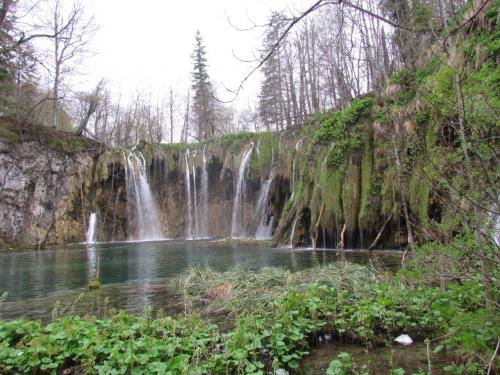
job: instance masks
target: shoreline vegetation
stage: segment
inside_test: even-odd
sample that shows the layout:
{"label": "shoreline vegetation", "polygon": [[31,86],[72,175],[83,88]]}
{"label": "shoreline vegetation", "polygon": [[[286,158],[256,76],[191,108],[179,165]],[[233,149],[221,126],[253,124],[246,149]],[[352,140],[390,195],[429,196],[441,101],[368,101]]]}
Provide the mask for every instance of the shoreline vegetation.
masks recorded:
{"label": "shoreline vegetation", "polygon": [[[471,272],[460,277],[449,277],[436,284],[435,274],[439,272],[442,260],[438,256],[441,245],[423,247],[395,274],[343,261],[296,272],[275,268],[247,271],[238,268],[223,272],[201,267],[191,268],[177,279],[176,287],[182,298],[184,311],[173,318],[147,305],[140,317],[110,309],[102,320],[92,316],[74,316],[58,317],[55,308],[52,323],[45,325],[38,321],[0,321],[0,372],[5,374],[52,373],[79,374],[105,373],[109,374],[204,373],[249,373],[262,374],[285,370],[291,373],[301,373],[301,364],[321,341],[330,340],[339,345],[354,344],[365,349],[395,346],[394,339],[401,334],[408,334],[416,342],[425,343],[427,350],[446,357],[448,365],[434,369],[431,362],[414,369],[391,368],[390,374],[418,374],[435,373],[470,374],[493,373],[499,364],[494,354],[500,331],[500,319],[495,309],[484,307],[482,283],[478,274]],[[349,353],[341,353],[330,362],[327,374],[361,374],[370,368],[354,362]],[[454,264],[466,260],[448,255],[447,263]]]}

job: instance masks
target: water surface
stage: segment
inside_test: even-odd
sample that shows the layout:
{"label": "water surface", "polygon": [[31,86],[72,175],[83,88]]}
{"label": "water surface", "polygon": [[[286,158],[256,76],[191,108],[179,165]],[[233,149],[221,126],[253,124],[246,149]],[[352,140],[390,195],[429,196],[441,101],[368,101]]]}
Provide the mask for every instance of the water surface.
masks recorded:
{"label": "water surface", "polygon": [[[0,251],[0,293],[7,291],[9,299],[0,306],[0,315],[2,319],[31,318],[48,319],[57,301],[61,301],[57,313],[101,313],[110,308],[123,309],[131,313],[141,313],[145,305],[175,311],[175,292],[168,282],[190,267],[199,265],[212,267],[221,271],[235,267],[256,270],[266,267],[282,267],[292,270],[299,270],[339,260],[337,253],[331,250],[273,249],[258,245],[247,246],[209,241],[161,241],[157,242],[129,242],[97,244],[89,247],[82,245],[39,251]],[[400,253],[391,251],[370,253],[361,251],[346,251],[348,259],[360,263],[371,262],[375,265],[392,268],[399,264]],[[95,291],[88,291],[88,282],[98,276],[102,287]]]}

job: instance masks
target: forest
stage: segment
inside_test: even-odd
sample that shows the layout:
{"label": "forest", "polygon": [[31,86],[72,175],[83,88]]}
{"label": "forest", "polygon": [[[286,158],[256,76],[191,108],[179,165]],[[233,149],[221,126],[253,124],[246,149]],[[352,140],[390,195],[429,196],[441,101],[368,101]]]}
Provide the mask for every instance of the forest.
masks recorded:
{"label": "forest", "polygon": [[[216,68],[220,46],[200,28],[193,34],[186,86],[166,85],[160,93],[142,88],[127,94],[105,75],[94,83],[81,69],[94,57],[93,43],[109,25],[100,25],[90,12],[91,4],[76,0],[1,0],[0,5],[0,374],[492,374],[500,372],[499,264],[500,260],[500,69],[500,0],[305,0],[272,10],[266,6],[264,19],[243,27],[225,13],[225,22],[238,33],[259,33],[258,48],[251,48],[251,60],[232,54],[245,73],[226,88]],[[143,69],[148,70],[148,55],[145,51]]]}

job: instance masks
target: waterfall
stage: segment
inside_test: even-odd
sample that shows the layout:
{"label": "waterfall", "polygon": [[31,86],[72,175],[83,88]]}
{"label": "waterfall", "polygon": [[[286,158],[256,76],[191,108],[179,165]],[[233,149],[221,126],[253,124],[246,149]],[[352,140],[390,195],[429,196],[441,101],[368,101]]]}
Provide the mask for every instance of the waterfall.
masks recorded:
{"label": "waterfall", "polygon": [[185,162],[186,166],[185,175],[186,188],[187,202],[187,211],[188,221],[186,231],[186,237],[187,239],[191,239],[193,238],[192,227],[193,220],[192,215],[192,209],[191,192],[190,173],[188,159],[189,153],[189,149],[187,149],[185,155]]}
{"label": "waterfall", "polygon": [[193,179],[193,190],[194,210],[194,228],[195,238],[199,238],[199,227],[198,222],[199,224],[198,209],[197,196],[196,175],[196,169],[193,161],[192,169]]}
{"label": "waterfall", "polygon": [[295,156],[294,156],[292,164],[292,177],[290,182],[291,184],[290,186],[292,194],[291,195],[290,200],[293,200],[295,191],[295,177],[296,161]]}
{"label": "waterfall", "polygon": [[[295,191],[296,181],[296,152],[295,152],[293,156],[292,169],[291,187],[291,193],[292,191],[291,198],[289,199],[293,200]],[[302,146],[302,139],[300,139],[295,145],[295,151],[297,151],[299,151]]]}
{"label": "waterfall", "polygon": [[264,216],[262,216],[261,220],[255,234],[255,239],[260,240],[267,240],[272,239],[272,231],[274,224],[274,216],[271,217],[268,224],[266,226],[266,222],[265,222],[267,214]]}
{"label": "waterfall", "polygon": [[294,235],[295,237],[295,232],[297,221],[297,217],[296,217],[293,224],[291,234],[289,241],[289,247],[291,248],[295,247],[293,245]]}
{"label": "waterfall", "polygon": [[86,235],[86,242],[90,244],[95,243],[96,241],[96,234],[95,232],[97,221],[96,213],[91,213],[89,220],[89,223]]}
{"label": "waterfall", "polygon": [[206,144],[203,149],[203,168],[201,180],[201,202],[202,206],[201,229],[201,237],[206,238],[210,237],[209,229],[208,210],[209,192],[208,181],[207,158],[205,152]]}
{"label": "waterfall", "polygon": [[255,238],[259,240],[263,240],[272,238],[272,231],[274,223],[274,217],[272,217],[267,224],[267,219],[269,215],[268,199],[270,187],[275,175],[274,164],[274,149],[272,155],[271,165],[271,169],[270,174],[268,178],[262,185],[260,190],[256,208],[255,215],[259,220],[255,235]]}
{"label": "waterfall", "polygon": [[233,206],[232,218],[231,235],[232,238],[239,238],[244,237],[246,233],[243,227],[241,216],[242,207],[244,198],[242,202],[242,195],[244,195],[243,187],[245,186],[246,173],[249,162],[250,161],[252,152],[254,147],[254,143],[251,143],[251,148],[245,152],[241,161],[239,169],[238,177],[234,199]]}
{"label": "waterfall", "polygon": [[[129,235],[132,239],[143,240],[155,240],[164,238],[160,227],[160,223],[158,211],[147,179],[146,162],[142,153],[129,151],[128,155],[124,153],[125,161],[126,189],[127,201],[127,208],[129,224]],[[130,235],[135,230],[135,236]]]}

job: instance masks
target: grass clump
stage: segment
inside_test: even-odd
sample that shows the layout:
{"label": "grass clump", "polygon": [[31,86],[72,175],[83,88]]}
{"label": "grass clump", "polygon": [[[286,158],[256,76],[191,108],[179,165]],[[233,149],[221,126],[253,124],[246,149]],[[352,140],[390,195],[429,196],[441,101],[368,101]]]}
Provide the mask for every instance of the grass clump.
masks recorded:
{"label": "grass clump", "polygon": [[[177,286],[183,294],[194,300],[205,302],[205,312],[212,313],[219,313],[228,312],[234,316],[238,314],[265,310],[269,308],[278,296],[286,292],[300,291],[306,289],[309,284],[325,285],[340,290],[357,290],[377,279],[375,269],[351,263],[340,262],[301,271],[293,272],[280,268],[264,268],[258,271],[249,271],[237,268],[224,272],[219,272],[209,267],[195,267],[185,272],[178,280]],[[210,299],[206,292],[218,287],[218,286],[229,286],[227,292]]]}

